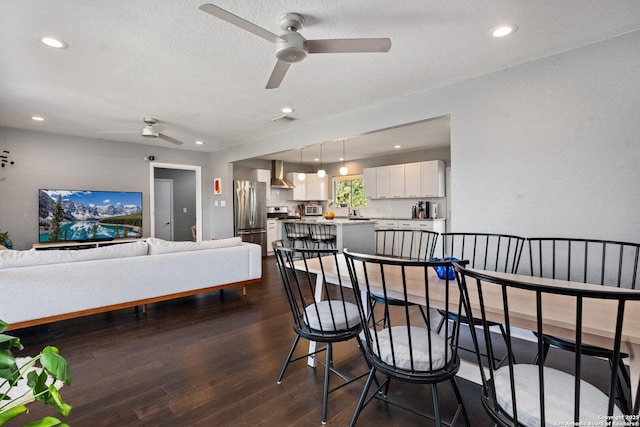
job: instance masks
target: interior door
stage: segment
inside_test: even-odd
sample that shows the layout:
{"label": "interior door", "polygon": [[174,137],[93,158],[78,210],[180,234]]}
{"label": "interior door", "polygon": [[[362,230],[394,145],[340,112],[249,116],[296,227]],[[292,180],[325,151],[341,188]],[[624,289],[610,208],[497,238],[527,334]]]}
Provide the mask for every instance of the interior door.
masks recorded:
{"label": "interior door", "polygon": [[173,203],[173,181],[169,179],[154,179],[154,186],[155,232],[155,237],[166,240],[171,241],[174,239]]}

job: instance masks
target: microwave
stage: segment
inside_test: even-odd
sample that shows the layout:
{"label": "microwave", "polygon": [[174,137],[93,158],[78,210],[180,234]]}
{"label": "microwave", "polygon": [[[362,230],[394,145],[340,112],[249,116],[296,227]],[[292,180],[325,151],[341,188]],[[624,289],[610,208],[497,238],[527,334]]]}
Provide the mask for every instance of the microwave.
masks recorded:
{"label": "microwave", "polygon": [[321,205],[306,205],[304,209],[304,211],[305,215],[310,216],[318,216],[322,215],[322,210],[323,210]]}

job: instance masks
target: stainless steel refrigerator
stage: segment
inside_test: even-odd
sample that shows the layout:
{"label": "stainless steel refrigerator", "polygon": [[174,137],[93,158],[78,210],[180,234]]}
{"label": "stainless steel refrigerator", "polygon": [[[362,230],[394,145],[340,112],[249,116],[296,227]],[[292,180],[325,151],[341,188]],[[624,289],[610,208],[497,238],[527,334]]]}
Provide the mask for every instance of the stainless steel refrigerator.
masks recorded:
{"label": "stainless steel refrigerator", "polygon": [[234,235],[241,237],[243,241],[258,244],[262,246],[262,256],[266,256],[267,248],[267,237],[266,189],[266,183],[262,182],[248,181],[234,181]]}

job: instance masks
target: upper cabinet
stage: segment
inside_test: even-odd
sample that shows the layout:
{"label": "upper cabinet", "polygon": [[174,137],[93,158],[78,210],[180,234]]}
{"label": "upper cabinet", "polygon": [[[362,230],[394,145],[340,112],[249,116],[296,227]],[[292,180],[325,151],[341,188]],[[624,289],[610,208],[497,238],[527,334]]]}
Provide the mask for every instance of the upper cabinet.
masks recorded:
{"label": "upper cabinet", "polygon": [[288,173],[287,176],[288,180],[294,184],[293,195],[293,200],[306,201],[317,201],[328,200],[328,177],[326,176],[322,178],[318,177],[317,174],[305,174],[305,180],[299,180],[298,173]]}
{"label": "upper cabinet", "polygon": [[438,160],[421,162],[421,172],[422,176],[421,187],[421,197],[445,197],[445,166],[444,161]]}
{"label": "upper cabinet", "polygon": [[365,197],[369,199],[373,199],[377,198],[377,177],[376,168],[363,168],[363,179],[364,191]]}
{"label": "upper cabinet", "polygon": [[416,198],[422,196],[422,167],[421,163],[412,163],[404,165],[404,181],[405,197],[410,198]]}
{"label": "upper cabinet", "polygon": [[404,165],[393,165],[380,167],[376,168],[376,176],[377,198],[401,198],[405,197],[404,180]]}
{"label": "upper cabinet", "polygon": [[328,175],[321,178],[316,174],[306,174],[306,200],[328,200]]}
{"label": "upper cabinet", "polygon": [[369,168],[363,168],[365,197],[373,199],[394,198],[445,197],[445,170],[444,161],[438,160]]}

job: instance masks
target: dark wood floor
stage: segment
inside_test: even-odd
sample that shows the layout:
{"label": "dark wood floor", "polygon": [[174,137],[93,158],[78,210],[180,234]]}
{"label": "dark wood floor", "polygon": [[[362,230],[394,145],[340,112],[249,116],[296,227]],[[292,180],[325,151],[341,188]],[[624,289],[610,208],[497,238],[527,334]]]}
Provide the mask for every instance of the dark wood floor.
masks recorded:
{"label": "dark wood floor", "polygon": [[[248,288],[248,295],[244,298],[239,288],[150,305],[146,316],[138,316],[130,309],[15,331],[25,346],[24,355],[36,353],[46,344],[56,345],[70,364],[73,385],[62,389],[63,398],[74,406],[71,415],[66,421],[72,426],[313,426],[321,424],[322,367],[311,369],[302,360],[290,366],[281,386],[275,382],[294,336],[285,295],[275,269],[275,261],[272,256],[264,261],[264,276],[261,283]],[[428,425],[424,419],[408,412],[376,401],[363,410],[358,425],[389,426]],[[330,398],[328,425],[348,426],[363,384],[362,380],[333,393]],[[492,426],[479,401],[480,386],[459,379],[463,398],[474,427]],[[354,343],[336,344],[335,365],[353,373],[365,371],[366,367]],[[432,403],[428,387],[402,385],[394,389],[407,401],[425,407]],[[451,388],[446,382],[439,387],[442,411],[450,418],[455,405]],[[31,413],[22,419],[22,423],[51,414],[52,409],[38,402],[30,405]]]}

